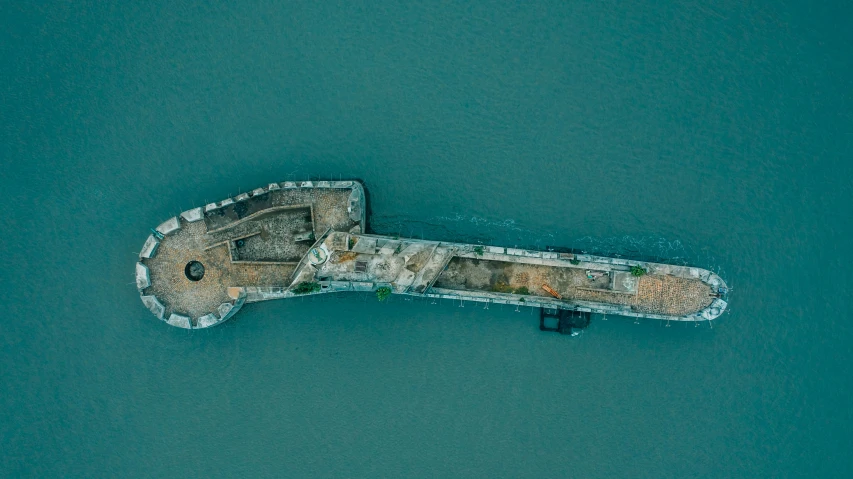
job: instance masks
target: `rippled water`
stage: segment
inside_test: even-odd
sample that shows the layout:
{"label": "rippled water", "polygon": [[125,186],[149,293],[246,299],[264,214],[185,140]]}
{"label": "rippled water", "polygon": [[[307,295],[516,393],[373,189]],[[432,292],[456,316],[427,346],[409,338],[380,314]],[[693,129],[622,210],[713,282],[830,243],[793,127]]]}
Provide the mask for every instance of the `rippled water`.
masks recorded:
{"label": "rippled water", "polygon": [[[3,240],[0,400],[0,468],[7,477],[722,477],[851,476],[851,411],[849,269],[853,84],[851,7],[801,2],[751,2],[560,2],[435,5],[271,2],[194,5],[178,2],[101,5],[70,3],[3,6],[2,78]],[[224,327],[190,332],[164,326],[142,307],[132,281],[134,259],[150,227],[182,210],[278,180],[363,178],[371,194],[372,225],[378,232],[505,245],[570,246],[617,253],[656,255],[718,271],[733,286],[731,312],[709,327],[598,317],[580,339],[540,333],[532,310],[402,300],[379,305],[373,297],[355,295],[251,305]]]}

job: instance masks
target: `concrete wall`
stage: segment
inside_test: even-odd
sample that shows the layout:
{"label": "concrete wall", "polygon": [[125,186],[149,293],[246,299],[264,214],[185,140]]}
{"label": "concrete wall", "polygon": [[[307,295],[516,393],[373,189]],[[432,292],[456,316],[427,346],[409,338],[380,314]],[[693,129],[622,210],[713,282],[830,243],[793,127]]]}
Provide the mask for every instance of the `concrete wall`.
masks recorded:
{"label": "concrete wall", "polygon": [[[247,193],[242,193],[232,198],[227,198],[219,202],[209,203],[203,207],[203,212],[206,213],[222,207],[276,190],[283,189],[310,188],[323,189],[352,189],[356,192],[356,196],[364,202],[365,195],[363,186],[360,182],[352,180],[344,181],[318,181],[314,182],[310,181],[295,182],[289,181],[278,183],[272,183],[264,187],[257,188]],[[366,207],[361,210],[360,222],[364,223],[366,216]]]}

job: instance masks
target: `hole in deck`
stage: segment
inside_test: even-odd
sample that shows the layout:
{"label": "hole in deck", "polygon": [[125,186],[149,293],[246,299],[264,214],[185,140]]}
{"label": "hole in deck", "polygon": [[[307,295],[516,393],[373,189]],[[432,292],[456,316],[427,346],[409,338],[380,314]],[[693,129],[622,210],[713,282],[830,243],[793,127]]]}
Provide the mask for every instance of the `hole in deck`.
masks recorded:
{"label": "hole in deck", "polygon": [[188,279],[192,281],[198,281],[202,279],[204,275],[205,269],[202,263],[195,261],[190,261],[185,267],[185,274]]}

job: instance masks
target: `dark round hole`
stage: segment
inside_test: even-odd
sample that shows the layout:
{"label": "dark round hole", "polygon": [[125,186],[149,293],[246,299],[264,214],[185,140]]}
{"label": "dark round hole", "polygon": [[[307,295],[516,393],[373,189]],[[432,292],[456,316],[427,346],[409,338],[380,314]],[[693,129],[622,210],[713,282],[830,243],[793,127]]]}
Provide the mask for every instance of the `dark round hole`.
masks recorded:
{"label": "dark round hole", "polygon": [[202,263],[195,261],[191,261],[186,265],[185,270],[185,274],[188,279],[192,281],[198,281],[202,279],[204,275],[205,269]]}

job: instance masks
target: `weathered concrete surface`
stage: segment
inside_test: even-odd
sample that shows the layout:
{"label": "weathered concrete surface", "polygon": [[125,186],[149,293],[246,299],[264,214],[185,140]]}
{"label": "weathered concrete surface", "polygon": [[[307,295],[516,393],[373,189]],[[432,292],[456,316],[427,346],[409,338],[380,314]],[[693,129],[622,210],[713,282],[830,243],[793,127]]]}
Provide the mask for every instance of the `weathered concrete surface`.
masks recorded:
{"label": "weathered concrete surface", "polygon": [[159,232],[165,236],[170,234],[180,229],[180,222],[178,217],[173,217],[168,220],[160,224],[156,229]]}
{"label": "weathered concrete surface", "polygon": [[365,197],[363,189],[359,188],[356,188],[352,190],[348,199],[348,213],[351,220],[355,222],[361,222],[361,220],[364,216],[366,207],[365,202]]}
{"label": "weathered concrete surface", "polygon": [[418,276],[409,289],[411,291],[415,293],[424,293],[431,287],[444,269],[456,254],[458,249],[452,246],[438,245],[424,265]]}
{"label": "weathered concrete surface", "polygon": [[151,283],[150,278],[150,273],[148,267],[141,263],[137,263],[136,268],[136,284],[138,289],[142,290],[150,286]]}
{"label": "weathered concrete surface", "polygon": [[198,207],[190,210],[185,211],[181,213],[181,216],[185,221],[190,222],[200,221],[203,217],[203,211],[202,207]]}
{"label": "weathered concrete surface", "polygon": [[612,276],[613,276],[611,288],[614,292],[620,292],[628,294],[637,294],[639,286],[639,279],[628,272],[614,272]]}
{"label": "weathered concrete surface", "polygon": [[310,205],[302,207],[291,208],[287,207],[270,208],[271,214],[263,216],[263,211],[255,213],[253,217],[246,217],[214,232],[207,232],[211,243],[219,243],[237,239],[243,240],[235,247],[234,261],[296,263],[308,250],[310,244],[303,241],[297,241],[297,237],[307,234],[313,236],[314,228]]}
{"label": "weathered concrete surface", "polygon": [[228,315],[233,307],[230,303],[223,303],[218,307],[217,312],[221,318],[225,316]]}
{"label": "weathered concrete surface", "polygon": [[[208,328],[228,320],[246,303],[298,296],[293,289],[299,282],[316,282],[319,294],[342,291],[371,291],[388,286],[394,293],[468,301],[563,309],[682,321],[715,320],[727,308],[725,282],[712,272],[702,269],[621,259],[485,245],[481,246],[361,234],[367,215],[363,186],[353,181],[276,182],[262,188],[182,213],[157,227],[165,236],[161,241],[150,235],[140,254],[137,280],[145,306],[160,318],[168,317],[167,323],[186,328]],[[195,260],[206,266],[204,276],[198,281],[189,280],[183,272],[187,262]],[[632,266],[643,266],[649,273],[637,278],[630,273]],[[562,298],[552,297],[542,285],[555,290]],[[308,245],[312,233],[317,240]]]}
{"label": "weathered concrete surface", "polygon": [[[589,261],[575,266],[567,260],[561,260],[558,253],[523,250],[490,248],[488,253],[473,253],[473,245],[436,243],[419,240],[333,233],[324,243],[331,253],[330,260],[321,266],[313,276],[338,281],[388,282],[397,293],[423,294],[432,287],[465,298],[501,298],[524,302],[551,303],[550,294],[541,286],[548,285],[562,295],[564,305],[598,304],[616,306],[616,310],[684,318],[704,310],[713,300],[711,287],[697,277],[650,274],[638,278],[623,270],[630,270],[631,263],[614,264]],[[423,251],[430,251],[420,267],[413,267],[409,260]],[[349,250],[341,249],[342,244],[349,246]]]}
{"label": "weathered concrete surface", "polygon": [[141,298],[144,305],[159,319],[164,319],[165,309],[164,305],[154,296],[148,295],[143,295]]}
{"label": "weathered concrete surface", "polygon": [[360,237],[354,236],[356,243],[352,246],[352,251],[356,253],[368,254],[372,255],[376,253],[377,242],[375,238],[365,237]]}
{"label": "weathered concrete surface", "polygon": [[[226,243],[210,244],[203,221],[186,223],[179,233],[167,237],[162,241],[157,257],[146,261],[151,272],[151,286],[146,289],[146,294],[152,294],[158,297],[169,311],[176,311],[196,318],[213,311],[222,303],[232,301],[227,292],[227,287],[286,283],[293,271],[294,265],[269,263],[251,264],[234,263],[229,247]],[[200,261],[205,267],[204,277],[199,281],[190,281],[185,274],[185,266],[191,261]]]}
{"label": "weathered concrete surface", "polygon": [[[317,182],[324,187],[319,189],[310,184],[272,184],[238,196],[187,211],[159,225],[156,230],[165,236],[161,241],[151,234],[143,247],[137,271],[137,283],[145,306],[160,318],[171,318],[181,327],[209,327],[224,322],[235,314],[242,304],[250,300],[247,288],[285,290],[291,285],[297,262],[307,252],[315,231],[327,231],[335,228],[346,231],[359,226],[364,219],[364,213],[354,221],[349,208],[350,196],[363,197],[363,189],[358,182]],[[198,282],[188,279],[184,270],[189,261],[200,261],[204,266],[204,274]],[[300,211],[290,211],[286,214],[260,214],[254,218],[245,218],[255,212],[266,212],[277,206],[308,205]]]}
{"label": "weathered concrete surface", "polygon": [[189,316],[173,313],[168,317],[167,323],[174,326],[186,329],[192,329],[192,325]]}
{"label": "weathered concrete surface", "polygon": [[197,321],[197,328],[206,328],[214,325],[219,322],[219,318],[215,313],[211,313],[200,317]]}
{"label": "weathered concrete surface", "polygon": [[157,249],[159,245],[159,240],[153,235],[149,235],[148,239],[146,240],[140,253],[140,259],[145,258],[151,258],[155,256]]}

